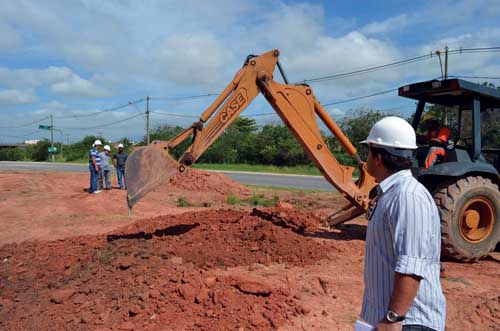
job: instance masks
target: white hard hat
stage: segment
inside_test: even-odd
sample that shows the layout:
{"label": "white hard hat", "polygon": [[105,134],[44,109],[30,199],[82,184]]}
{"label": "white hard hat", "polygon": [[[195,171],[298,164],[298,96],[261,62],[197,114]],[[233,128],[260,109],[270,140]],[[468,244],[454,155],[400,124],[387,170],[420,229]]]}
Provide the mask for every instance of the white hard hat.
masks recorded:
{"label": "white hard hat", "polygon": [[104,150],[111,151],[111,149],[109,145],[105,145],[103,148]]}
{"label": "white hard hat", "polygon": [[118,148],[123,148],[124,146],[121,142],[119,145],[118,143]]}
{"label": "white hard hat", "polygon": [[95,146],[102,145],[102,142],[99,140],[95,140],[94,145]]}
{"label": "white hard hat", "polygon": [[398,156],[408,156],[408,151],[400,151],[403,150],[413,150],[418,148],[416,144],[416,136],[415,131],[409,123],[403,119],[395,116],[389,116],[378,121],[371,129],[369,135],[366,140],[365,140],[360,143],[372,144],[376,147],[380,147],[385,149],[392,154]]}

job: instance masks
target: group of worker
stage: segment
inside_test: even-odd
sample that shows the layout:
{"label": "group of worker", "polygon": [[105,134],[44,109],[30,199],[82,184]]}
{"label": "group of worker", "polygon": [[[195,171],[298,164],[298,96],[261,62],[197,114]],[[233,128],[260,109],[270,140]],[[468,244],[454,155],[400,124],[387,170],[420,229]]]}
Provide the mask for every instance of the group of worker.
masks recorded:
{"label": "group of worker", "polygon": [[435,113],[428,112],[423,119],[426,130],[423,134],[417,136],[413,127],[403,119],[392,116],[384,118],[373,126],[366,140],[361,142],[368,145],[367,171],[375,178],[377,195],[368,211],[368,225],[366,239],[364,281],[365,285],[361,314],[362,321],[357,322],[356,330],[365,329],[383,331],[445,331],[446,302],[440,282],[440,256],[441,242],[440,219],[437,207],[430,193],[412,174],[411,169],[414,165],[414,157],[417,144],[427,144],[429,148],[425,159],[424,168],[428,168],[445,156],[452,132],[439,120]]}
{"label": "group of worker", "polygon": [[[88,189],[88,193],[92,194],[96,194],[100,193],[104,190],[111,190],[110,169],[110,155],[111,149],[109,145],[104,145],[102,153],[100,150],[102,146],[102,142],[96,139],[89,153],[90,188]],[[113,165],[116,169],[119,189],[126,189],[125,178],[125,166],[128,156],[124,149],[124,146],[121,142],[118,146],[118,151],[112,158]]]}

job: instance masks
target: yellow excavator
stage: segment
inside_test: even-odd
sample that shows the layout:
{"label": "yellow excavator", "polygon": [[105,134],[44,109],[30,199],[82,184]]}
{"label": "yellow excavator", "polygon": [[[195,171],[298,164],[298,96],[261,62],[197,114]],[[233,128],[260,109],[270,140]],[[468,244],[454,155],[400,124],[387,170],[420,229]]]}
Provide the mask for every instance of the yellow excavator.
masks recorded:
{"label": "yellow excavator", "polygon": [[[375,180],[367,172],[365,163],[360,159],[356,149],[342,131],[316,99],[310,86],[303,84],[293,85],[289,84],[278,60],[280,54],[278,50],[273,50],[258,56],[248,55],[243,65],[230,83],[218,97],[203,113],[198,121],[169,141],[153,141],[151,145],[135,150],[126,162],[125,174],[127,185],[127,198],[129,210],[144,196],[180,172],[186,171],[187,167],[191,166],[256,97],[261,92],[304,148],[310,158],[323,175],[350,203],[327,217],[324,225],[333,226],[349,220],[362,214],[369,208],[371,191],[375,185]],[[359,179],[353,180],[354,167],[343,165],[338,162],[323,139],[316,119],[319,118],[335,137],[343,148],[356,162],[359,169]],[[168,152],[190,137],[193,141],[179,159],[175,161]],[[272,77],[277,66],[286,84],[277,83]]]}

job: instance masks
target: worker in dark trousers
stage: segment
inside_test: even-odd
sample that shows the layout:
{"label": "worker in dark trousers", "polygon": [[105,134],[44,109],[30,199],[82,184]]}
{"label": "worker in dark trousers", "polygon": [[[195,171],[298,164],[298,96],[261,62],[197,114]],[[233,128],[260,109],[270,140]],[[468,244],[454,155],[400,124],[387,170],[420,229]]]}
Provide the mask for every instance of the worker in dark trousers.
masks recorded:
{"label": "worker in dark trousers", "polygon": [[128,156],[124,149],[124,146],[121,142],[118,146],[118,151],[113,157],[113,164],[116,169],[117,173],[119,188],[122,189],[126,189],[125,172],[125,166]]}
{"label": "worker in dark trousers", "polygon": [[97,194],[103,192],[98,189],[98,177],[100,169],[99,167],[100,159],[99,154],[99,150],[102,144],[100,140],[95,140],[93,145],[89,152],[89,160],[90,182],[90,187],[87,193],[93,194]]}
{"label": "worker in dark trousers", "polygon": [[111,190],[111,186],[109,170],[110,170],[109,159],[109,154],[111,150],[110,146],[106,144],[103,148],[103,152],[99,152],[100,161],[99,165],[100,169],[98,179],[98,190]]}

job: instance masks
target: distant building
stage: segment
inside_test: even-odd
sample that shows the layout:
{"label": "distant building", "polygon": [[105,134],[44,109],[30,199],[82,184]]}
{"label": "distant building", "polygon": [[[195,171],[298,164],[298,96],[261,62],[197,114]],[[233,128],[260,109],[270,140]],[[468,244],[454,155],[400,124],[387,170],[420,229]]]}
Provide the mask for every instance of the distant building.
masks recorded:
{"label": "distant building", "polygon": [[41,140],[25,140],[24,143],[26,145],[35,145]]}

